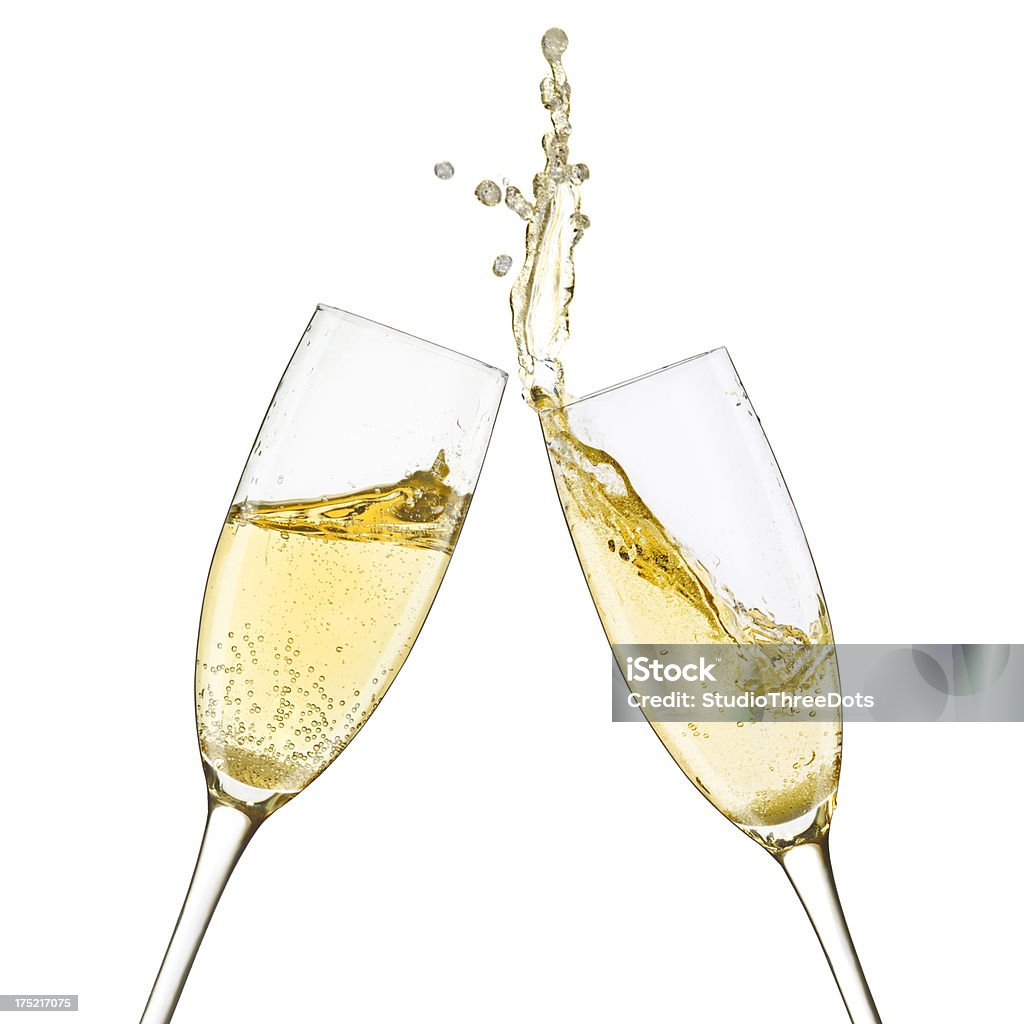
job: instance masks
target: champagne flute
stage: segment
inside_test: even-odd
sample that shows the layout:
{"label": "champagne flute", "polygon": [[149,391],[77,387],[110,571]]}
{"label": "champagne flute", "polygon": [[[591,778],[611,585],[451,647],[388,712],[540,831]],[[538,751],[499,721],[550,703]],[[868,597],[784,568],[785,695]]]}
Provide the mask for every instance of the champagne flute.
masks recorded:
{"label": "champagne flute", "polygon": [[[721,348],[581,399],[538,411],[554,478],[581,567],[619,667],[628,680],[625,645],[724,644],[723,658],[753,660],[755,678],[784,692],[798,687],[793,651],[815,656],[819,691],[839,691],[831,631],[819,580],[796,512],[765,435],[725,348]],[[766,714],[762,720],[662,721],[649,710],[644,713],[678,766],[723,814],[771,853],[786,872],[810,917],[854,1024],[880,1021],[849,933],[834,885],[827,838],[838,785],[842,732],[841,710],[825,709],[796,721]]]}
{"label": "champagne flute", "polygon": [[455,352],[322,304],[317,308],[282,377],[245,466],[218,541],[205,591],[196,659],[196,716],[200,751],[208,789],[208,821],[191,884],[141,1023],[162,1024],[170,1020],[208,923],[235,864],[261,823],[325,770],[365,724],[403,665],[436,595],[458,537],[485,455],[506,379],[504,372]]}

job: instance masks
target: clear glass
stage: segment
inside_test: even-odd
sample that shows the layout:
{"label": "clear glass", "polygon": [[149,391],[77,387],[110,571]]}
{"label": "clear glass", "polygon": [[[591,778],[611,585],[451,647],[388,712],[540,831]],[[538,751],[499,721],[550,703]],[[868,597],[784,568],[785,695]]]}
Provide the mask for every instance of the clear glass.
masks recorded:
{"label": "clear glass", "polygon": [[[718,349],[539,414],[555,482],[580,563],[610,644],[751,644],[747,650],[801,650],[825,659],[828,681],[838,690],[830,626],[819,580],[799,519],[766,437],[726,349]],[[822,710],[811,721],[663,722],[647,717],[666,748],[694,784],[728,818],[771,853],[784,868],[809,913],[854,1024],[879,1020],[839,905],[828,856],[828,832],[838,783],[842,730],[841,711]],[[791,685],[786,661],[773,659],[779,689]]]}
{"label": "clear glass", "polygon": [[215,551],[205,594],[196,663],[197,729],[208,791],[208,821],[191,885],[141,1021],[145,1024],[169,1022],[213,912],[240,854],[262,822],[325,770],[365,724],[404,663],[443,578],[479,476],[506,381],[506,373],[455,352],[334,308],[318,306],[280,381],[245,466]]}

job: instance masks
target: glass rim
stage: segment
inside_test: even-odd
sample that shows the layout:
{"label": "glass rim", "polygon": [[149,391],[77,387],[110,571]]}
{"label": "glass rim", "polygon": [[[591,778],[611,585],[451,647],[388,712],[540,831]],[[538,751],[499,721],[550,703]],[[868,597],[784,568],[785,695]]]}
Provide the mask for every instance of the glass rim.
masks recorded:
{"label": "glass rim", "polygon": [[433,354],[485,371],[507,383],[508,373],[500,368],[457,350],[436,343],[383,323],[325,303],[318,303],[314,315],[321,313],[329,314],[354,325],[368,326],[387,332],[396,340],[422,350],[427,350]]}
{"label": "glass rim", "polygon": [[735,371],[735,366],[725,345],[716,347],[681,359],[619,382],[609,385],[580,397],[574,398],[561,404],[541,408],[537,410],[539,415],[545,415],[561,411],[619,390],[669,371],[676,369],[686,364],[711,357],[723,353]]}

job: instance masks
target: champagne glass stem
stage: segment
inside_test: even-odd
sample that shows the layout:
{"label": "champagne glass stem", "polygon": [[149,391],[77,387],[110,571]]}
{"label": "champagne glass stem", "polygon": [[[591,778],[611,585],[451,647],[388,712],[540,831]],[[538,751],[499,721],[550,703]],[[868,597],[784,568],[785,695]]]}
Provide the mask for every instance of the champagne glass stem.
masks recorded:
{"label": "champagne glass stem", "polygon": [[853,943],[840,902],[834,879],[826,835],[822,840],[792,847],[775,856],[785,871],[809,917],[828,961],[853,1024],[882,1024]]}
{"label": "champagne glass stem", "polygon": [[140,1024],[169,1024],[189,972],[223,890],[243,851],[263,819],[253,818],[237,808],[221,802],[211,795],[205,832],[190,886],[164,958],[142,1017]]}

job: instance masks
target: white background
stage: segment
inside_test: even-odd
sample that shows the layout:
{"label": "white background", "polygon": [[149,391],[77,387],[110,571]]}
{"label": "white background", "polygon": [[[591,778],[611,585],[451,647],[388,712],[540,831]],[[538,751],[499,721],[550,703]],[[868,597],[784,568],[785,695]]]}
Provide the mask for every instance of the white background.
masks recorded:
{"label": "white background", "polygon": [[[204,578],[220,521],[272,388],[316,302],[330,302],[514,369],[504,283],[489,273],[496,253],[520,254],[519,222],[471,198],[481,176],[528,182],[540,159],[539,36],[553,22],[569,31],[576,156],[591,165],[569,370],[578,393],[720,344],[728,345],[786,473],[820,569],[840,641],[1021,642],[1019,443],[1024,202],[1022,15],[1013,3],[427,4],[6,4],[0,32],[4,497],[4,813],[0,833],[0,992],[79,992],[83,1023],[137,1020],[184,893],[202,828],[204,797],[193,727],[191,667]],[[176,1021],[748,1021],[842,1024],[845,1014],[802,911],[775,863],[702,801],[644,726],[609,722],[609,656],[562,522],[533,418],[510,385],[473,511],[429,623],[391,696],[341,761],[257,835],[230,885],[194,967]],[[851,726],[832,849],[851,925],[886,1022],[1019,1021],[1019,726]],[[441,158],[457,166],[446,184],[431,174]]]}

